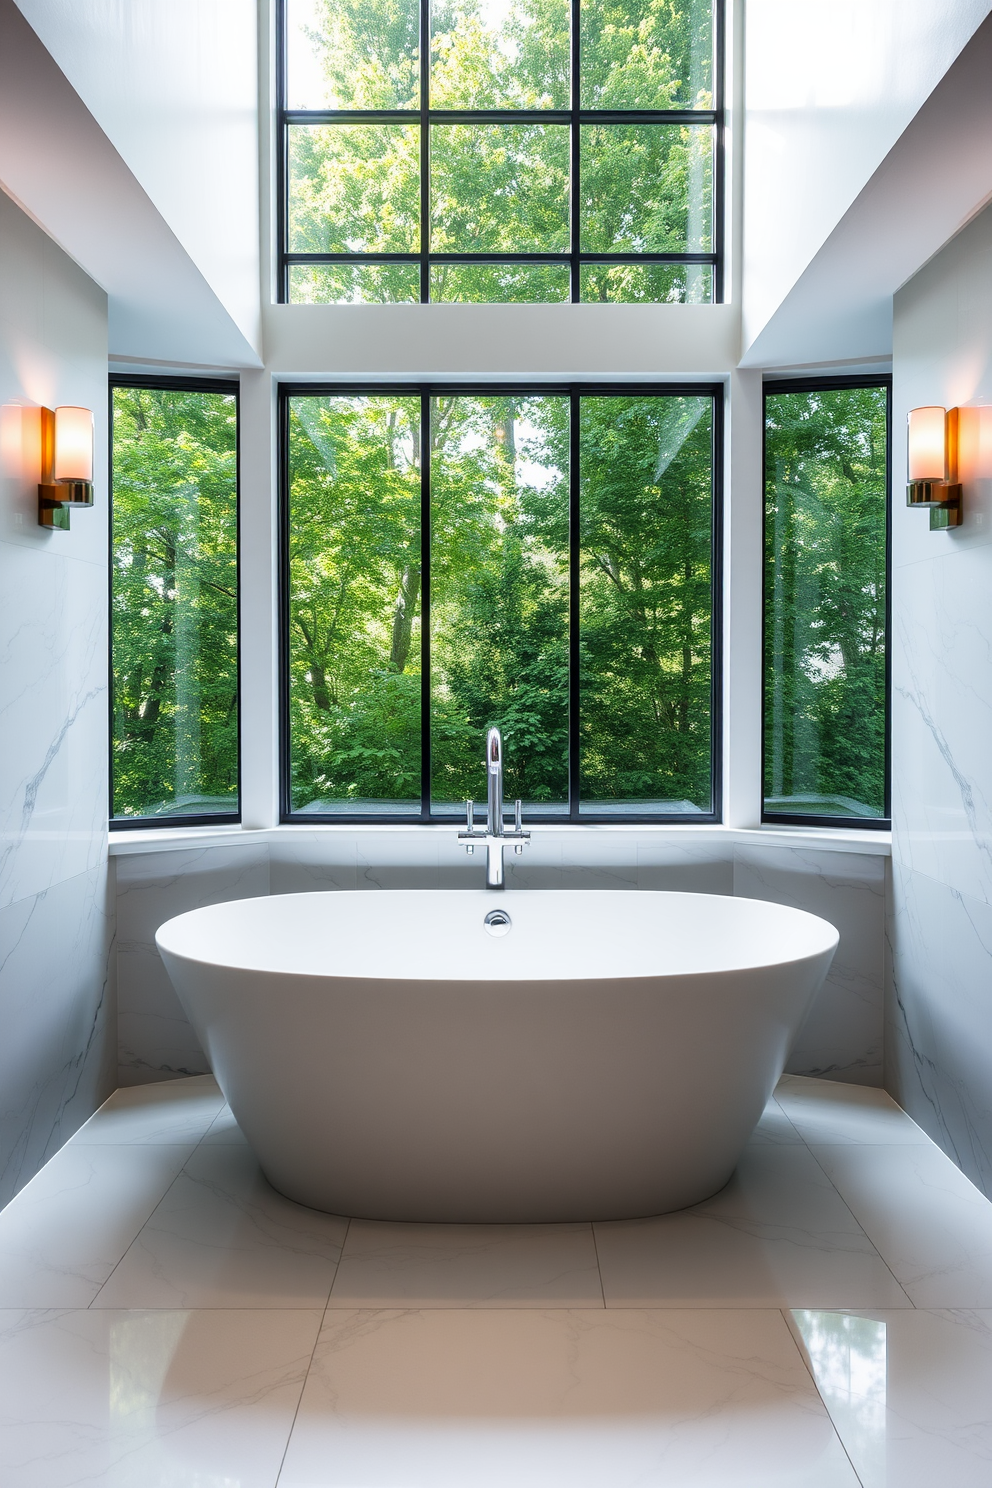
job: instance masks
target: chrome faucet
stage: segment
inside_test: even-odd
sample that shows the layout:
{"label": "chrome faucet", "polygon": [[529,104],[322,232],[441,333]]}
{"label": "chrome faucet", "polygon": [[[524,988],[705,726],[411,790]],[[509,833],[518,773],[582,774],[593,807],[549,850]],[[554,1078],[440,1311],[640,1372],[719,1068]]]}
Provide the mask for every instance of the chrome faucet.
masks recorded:
{"label": "chrome faucet", "polygon": [[503,850],[506,840],[513,840],[515,854],[521,854],[531,834],[522,829],[522,802],[516,799],[514,827],[508,832],[504,825],[503,788],[503,748],[500,730],[493,726],[488,731],[486,745],[487,795],[487,822],[485,830],[476,829],[474,823],[474,800],[466,801],[466,830],[459,833],[459,840],[465,842],[468,854],[473,854],[476,841],[486,845],[486,889],[503,889],[505,885]]}

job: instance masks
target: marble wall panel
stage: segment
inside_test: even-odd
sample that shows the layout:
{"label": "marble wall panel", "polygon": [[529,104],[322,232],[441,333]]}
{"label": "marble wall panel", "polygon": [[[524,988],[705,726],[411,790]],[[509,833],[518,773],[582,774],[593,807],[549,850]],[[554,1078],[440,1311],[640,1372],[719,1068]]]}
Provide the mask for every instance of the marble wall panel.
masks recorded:
{"label": "marble wall panel", "polygon": [[151,854],[122,854],[115,859],[117,880],[118,1085],[133,1085],[209,1071],[209,1066],[169,980],[154,944],[155,931],[170,917],[207,904],[265,895],[269,892],[268,848],[246,844],[227,847],[205,847]]}
{"label": "marble wall panel", "polygon": [[[911,408],[930,404],[961,408],[962,526],[933,533],[925,517],[894,500],[892,516],[893,878],[886,1013],[886,1083],[894,1095],[973,1180],[992,1196],[992,1040],[989,1036],[992,972],[992,661],[992,419],[992,208],[983,210],[897,293],[893,321],[893,426],[898,432]],[[893,446],[893,485],[897,492],[905,475],[905,444],[897,437]]]}
{"label": "marble wall panel", "polygon": [[[794,1051],[794,1071],[878,1084],[881,1072],[880,1030],[884,858],[853,853],[757,847],[737,850],[736,864],[728,839],[704,842],[636,833],[575,833],[548,828],[536,830],[522,857],[507,856],[508,887],[686,891],[748,894],[805,907],[839,924],[844,940],[829,982]],[[121,1083],[140,1083],[205,1070],[207,1061],[170,986],[154,946],[154,931],[167,917],[198,905],[255,894],[362,888],[373,892],[394,888],[482,888],[485,862],[480,851],[469,859],[453,830],[301,832],[275,838],[268,847],[248,844],[118,856],[116,861],[119,878],[118,974],[120,986]]]}
{"label": "marble wall panel", "polygon": [[106,569],[77,559],[0,542],[0,657],[4,669],[0,711],[0,907],[32,895],[106,861],[107,668],[107,614]]}
{"label": "marble wall panel", "polygon": [[837,927],[841,940],[825,984],[798,1035],[787,1066],[788,1072],[869,1085],[881,1085],[883,1077],[885,858],[879,855],[780,847],[736,847],[733,890],[737,895],[787,904],[820,916]]}
{"label": "marble wall panel", "polygon": [[[116,1021],[109,946],[113,905],[107,882],[107,297],[7,196],[0,192],[0,1204],[20,1188],[114,1088]],[[38,525],[39,406],[87,406],[95,416],[95,503],[73,514],[69,531],[44,530]]]}
{"label": "marble wall panel", "polygon": [[992,631],[986,611],[992,568],[992,550],[985,543],[917,562],[894,573],[893,769],[895,784],[893,804],[894,854],[905,866],[955,886],[964,894],[992,903],[992,775],[988,763],[988,742],[992,735]]}
{"label": "marble wall panel", "polygon": [[886,1085],[894,1097],[984,1193],[992,1193],[992,905],[894,862],[892,904],[888,933]]}
{"label": "marble wall panel", "polygon": [[115,1086],[113,1056],[115,1020],[112,949],[114,908],[104,863],[0,910],[0,1206],[7,1202],[90,1115]]}

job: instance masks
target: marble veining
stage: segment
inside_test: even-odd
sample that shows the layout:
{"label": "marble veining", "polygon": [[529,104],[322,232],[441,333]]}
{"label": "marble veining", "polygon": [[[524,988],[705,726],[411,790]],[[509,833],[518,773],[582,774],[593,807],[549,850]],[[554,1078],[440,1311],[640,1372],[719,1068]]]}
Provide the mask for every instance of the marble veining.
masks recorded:
{"label": "marble veining", "polygon": [[141,1488],[342,1488],[397,1482],[408,1488],[598,1487],[678,1488],[986,1488],[992,1449],[992,1206],[882,1090],[786,1075],[768,1106],[733,1182],[716,1198],[685,1213],[619,1225],[435,1226],[340,1220],[289,1203],[265,1184],[210,1075],[120,1089],[0,1214],[0,1481],[14,1488],[77,1488],[85,1482]]}
{"label": "marble veining", "polygon": [[[8,196],[0,192],[0,299],[0,404],[4,409],[0,482],[0,1029],[0,1205],[25,1185],[112,1089],[115,1022],[114,900],[108,884],[106,825],[108,736],[106,408],[107,296]],[[43,532],[37,522],[36,407],[75,403],[95,410],[96,503],[74,520],[71,532]]]}
{"label": "marble veining", "polygon": [[[963,442],[964,522],[958,531],[934,534],[898,501],[893,501],[892,631],[891,635],[893,823],[892,900],[887,929],[886,1084],[911,1114],[985,1193],[992,1194],[992,762],[988,744],[992,727],[992,480],[986,452]],[[904,427],[906,411],[926,403],[975,408],[992,404],[992,304],[988,291],[992,212],[986,207],[895,295],[893,325],[893,429]]]}
{"label": "marble veining", "polygon": [[88,1117],[112,1082],[111,1065],[114,1017],[113,917],[104,865],[0,909],[0,1021],[5,1031],[0,1050],[0,1204],[10,1198]]}
{"label": "marble veining", "polygon": [[889,924],[888,1053],[889,1084],[911,1114],[985,1193],[992,1192],[992,1004],[990,969],[992,965],[992,905],[895,863],[893,867],[893,909]]}

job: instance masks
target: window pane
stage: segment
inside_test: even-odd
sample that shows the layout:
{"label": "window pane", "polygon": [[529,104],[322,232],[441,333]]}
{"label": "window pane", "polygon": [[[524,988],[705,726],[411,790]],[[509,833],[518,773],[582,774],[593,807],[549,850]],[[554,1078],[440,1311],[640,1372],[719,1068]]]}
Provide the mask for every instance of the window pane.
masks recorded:
{"label": "window pane", "polygon": [[581,487],[581,711],[581,809],[590,812],[709,812],[713,803],[711,751],[711,687],[712,401],[711,397],[588,397],[581,400],[580,461]]}
{"label": "window pane", "polygon": [[300,396],[289,400],[289,621],[291,805],[295,811],[349,810],[356,813],[420,811],[420,459],[419,398]]}
{"label": "window pane", "polygon": [[581,187],[580,220],[581,250],[588,253],[637,252],[712,252],[712,165],[714,130],[709,126],[649,125],[581,126]]}
{"label": "window pane", "polygon": [[713,109],[713,0],[675,0],[661,5],[655,0],[581,0],[581,107],[608,109]]}
{"label": "window pane", "polygon": [[431,132],[432,251],[458,253],[481,252],[562,252],[568,250],[569,131],[567,126],[517,125],[433,125]]}
{"label": "window pane", "polygon": [[370,264],[337,263],[333,264],[291,264],[289,271],[289,299],[291,303],[325,304],[332,303],[350,304],[416,302],[420,295],[420,274],[418,264]]}
{"label": "window pane", "polygon": [[432,401],[431,668],[432,793],[435,809],[486,796],[484,750],[486,730],[495,723],[503,730],[506,748],[505,796],[523,798],[533,810],[566,810],[568,793],[568,399],[524,396],[517,398],[440,397]]}
{"label": "window pane", "polygon": [[569,108],[570,84],[569,21],[567,0],[452,0],[433,0],[431,11],[431,65],[430,98],[432,108],[486,109],[507,108]]}
{"label": "window pane", "polygon": [[419,106],[419,0],[386,0],[371,6],[362,0],[286,0],[287,107],[294,110],[357,109],[399,109]]}
{"label": "window pane", "polygon": [[586,264],[580,267],[581,300],[588,303],[712,303],[713,268],[707,264]]}
{"label": "window pane", "polygon": [[399,125],[322,125],[289,127],[289,252],[416,252],[419,248],[419,127]]}
{"label": "window pane", "polygon": [[431,300],[437,302],[505,303],[544,303],[568,301],[570,293],[570,273],[568,264],[479,264],[447,263],[433,265],[431,271]]}
{"label": "window pane", "polygon": [[766,402],[765,691],[765,813],[879,818],[885,816],[886,494],[887,397],[884,387],[860,387],[768,395]]}
{"label": "window pane", "polygon": [[237,404],[233,394],[117,386],[113,392],[112,625],[114,697],[112,756],[114,818],[238,814],[237,461]]}

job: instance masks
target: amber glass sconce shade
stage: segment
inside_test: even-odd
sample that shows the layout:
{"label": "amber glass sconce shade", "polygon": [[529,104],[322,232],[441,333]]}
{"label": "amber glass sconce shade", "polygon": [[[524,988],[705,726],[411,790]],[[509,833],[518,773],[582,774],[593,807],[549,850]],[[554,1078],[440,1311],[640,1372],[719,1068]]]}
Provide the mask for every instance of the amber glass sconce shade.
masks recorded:
{"label": "amber glass sconce shade", "polygon": [[39,485],[39,525],[48,528],[69,530],[71,508],[93,505],[93,416],[89,409],[72,406],[62,406],[54,410],[44,408],[40,409],[41,481]]}
{"label": "amber glass sconce shade", "polygon": [[908,415],[908,466],[907,505],[929,510],[931,531],[961,525],[961,485],[957,482],[959,411],[956,407],[948,411],[938,405],[913,409]]}

